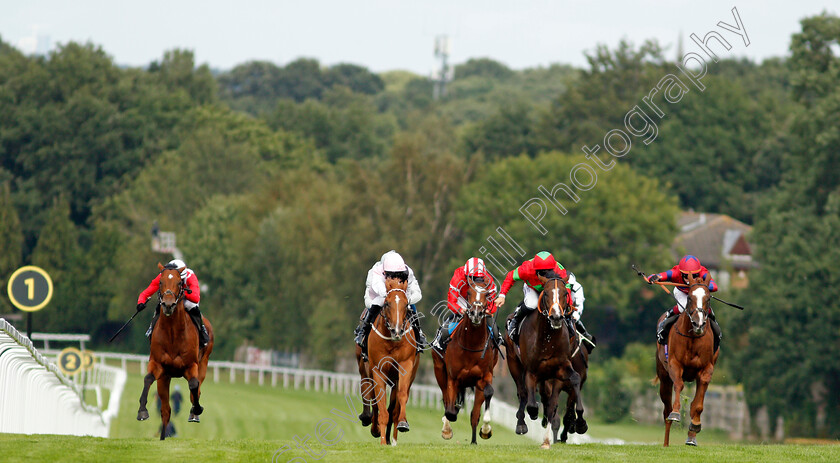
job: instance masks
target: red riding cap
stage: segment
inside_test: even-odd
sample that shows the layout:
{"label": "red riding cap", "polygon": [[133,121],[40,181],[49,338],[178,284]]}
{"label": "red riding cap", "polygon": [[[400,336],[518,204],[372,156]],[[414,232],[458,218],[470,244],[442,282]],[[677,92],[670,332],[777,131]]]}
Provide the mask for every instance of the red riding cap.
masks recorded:
{"label": "red riding cap", "polygon": [[546,251],[542,251],[535,255],[533,261],[533,265],[535,270],[553,270],[557,264],[552,254]]}
{"label": "red riding cap", "polygon": [[702,266],[698,258],[692,255],[685,255],[680,261],[678,265],[680,272],[685,273],[696,273],[701,270]]}
{"label": "red riding cap", "polygon": [[477,278],[486,276],[486,267],[482,259],[473,257],[468,260],[465,265],[464,268],[465,275]]}

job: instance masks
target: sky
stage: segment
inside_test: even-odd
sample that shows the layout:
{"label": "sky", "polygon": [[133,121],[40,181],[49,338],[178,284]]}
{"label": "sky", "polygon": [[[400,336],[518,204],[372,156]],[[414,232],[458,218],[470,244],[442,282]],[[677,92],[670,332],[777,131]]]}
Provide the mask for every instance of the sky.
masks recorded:
{"label": "sky", "polygon": [[[434,54],[435,36],[446,34],[450,39],[450,63],[460,63],[475,57],[489,57],[517,69],[561,63],[587,67],[584,52],[593,50],[600,43],[612,48],[623,38],[638,45],[652,37],[668,48],[665,56],[676,57],[678,37],[683,36],[685,52],[695,49],[689,34],[703,36],[715,29],[730,40],[732,48],[721,57],[747,57],[755,61],[787,55],[791,35],[800,30],[799,19],[826,11],[840,14],[840,2],[803,0],[725,0],[648,0],[558,1],[542,0],[425,0],[287,1],[149,0],[140,2],[76,0],[72,2],[52,0],[4,1],[0,11],[0,38],[26,53],[43,52],[67,41],[91,42],[101,46],[119,65],[144,66],[161,58],[166,50],[184,48],[193,50],[198,62],[223,71],[250,60],[268,60],[281,66],[300,57],[316,58],[324,65],[343,63],[361,64],[376,72],[403,69],[426,75],[439,66]],[[737,36],[716,26],[720,22],[736,25],[732,8],[736,7],[750,42],[749,47]]]}

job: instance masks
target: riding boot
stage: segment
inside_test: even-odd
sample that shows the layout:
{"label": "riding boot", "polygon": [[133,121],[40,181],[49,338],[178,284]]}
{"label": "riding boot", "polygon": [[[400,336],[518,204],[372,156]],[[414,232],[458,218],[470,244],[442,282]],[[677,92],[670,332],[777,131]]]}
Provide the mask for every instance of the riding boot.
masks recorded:
{"label": "riding boot", "polygon": [[508,324],[508,331],[512,341],[516,344],[518,344],[519,333],[519,329],[520,325],[524,319],[531,311],[525,306],[523,300],[517,307],[514,312],[514,316]]}
{"label": "riding boot", "polygon": [[153,318],[147,331],[145,335],[150,341],[151,339],[151,335],[153,331],[153,329],[159,317],[160,309],[160,305],[158,304],[156,308],[154,313]]}
{"label": "riding boot", "polygon": [[457,317],[455,314],[450,312],[443,321],[441,325],[438,329],[435,338],[432,343],[432,347],[436,349],[439,353],[444,354],[446,350],[446,347],[451,338],[451,334],[449,330],[449,326]]}
{"label": "riding boot", "polygon": [[710,325],[714,335],[714,353],[718,350],[722,336],[722,333],[719,325],[716,321],[716,316],[715,318],[714,312],[710,312],[709,319],[710,317]]}
{"label": "riding boot", "polygon": [[206,346],[209,342],[209,335],[203,322],[202,316],[200,312],[199,306],[196,306],[188,310],[188,314],[189,314],[193,322],[198,330],[199,338],[199,344],[202,348]]}
{"label": "riding boot", "polygon": [[416,348],[418,353],[423,351],[427,344],[426,336],[425,336],[420,325],[420,317],[418,316],[416,307],[414,304],[410,304],[410,309],[413,313],[410,317],[410,321],[412,326],[414,330],[416,341]]}
{"label": "riding boot", "polygon": [[667,345],[668,334],[671,327],[677,320],[680,314],[678,313],[674,313],[673,309],[669,309],[666,313],[667,317],[659,324],[657,332],[657,342],[662,345]]}
{"label": "riding boot", "polygon": [[365,315],[356,331],[355,343],[361,347],[363,361],[367,359],[367,339],[373,322],[376,318],[383,307],[379,305],[371,305],[371,307],[365,311]]}
{"label": "riding boot", "polygon": [[575,321],[575,327],[578,332],[584,337],[592,343],[584,341],[581,344],[585,344],[588,352],[591,353],[597,343],[595,337],[588,332],[582,322],[579,319]]}

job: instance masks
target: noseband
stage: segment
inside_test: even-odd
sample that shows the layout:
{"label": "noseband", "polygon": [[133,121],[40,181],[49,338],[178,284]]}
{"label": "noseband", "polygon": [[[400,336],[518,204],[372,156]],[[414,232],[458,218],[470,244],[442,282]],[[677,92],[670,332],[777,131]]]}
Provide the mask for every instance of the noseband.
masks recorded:
{"label": "noseband", "polygon": [[409,305],[406,291],[400,288],[392,288],[386,292],[386,298],[381,315],[385,322],[385,324],[391,335],[390,337],[386,337],[376,328],[375,323],[371,325],[373,330],[381,337],[384,339],[394,341],[399,341],[407,331],[405,326],[409,323],[408,316],[408,310],[406,311],[406,318],[395,327],[392,323],[388,314],[387,308],[391,305],[387,300],[388,295],[393,292],[401,292],[405,297],[407,310]]}
{"label": "noseband", "polygon": [[[185,287],[183,281],[178,274],[178,294],[174,304],[177,305],[182,299],[184,295]],[[164,293],[162,290],[161,285],[159,285],[158,295],[161,305],[163,305],[163,296],[173,294],[171,290],[167,289]],[[163,277],[163,273],[161,273],[161,280]]]}

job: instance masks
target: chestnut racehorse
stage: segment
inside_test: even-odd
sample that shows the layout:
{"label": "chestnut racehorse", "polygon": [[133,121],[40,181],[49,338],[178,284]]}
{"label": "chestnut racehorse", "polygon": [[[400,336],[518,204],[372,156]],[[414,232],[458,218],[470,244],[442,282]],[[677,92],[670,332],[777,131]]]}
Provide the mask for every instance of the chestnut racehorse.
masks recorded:
{"label": "chestnut racehorse", "polygon": [[[688,303],[669,333],[667,346],[657,344],[657,378],[660,383],[660,398],[664,405],[665,433],[664,446],[668,447],[671,424],[675,421],[680,422],[680,395],[684,387],[684,382],[696,381],[696,392],[690,408],[690,420],[686,445],[697,446],[696,435],[701,429],[700,416],[703,410],[704,396],[712,377],[719,350],[714,351],[714,336],[711,329],[705,330],[710,312],[710,291],[702,279],[689,277],[688,284]],[[672,390],[675,395],[672,403]]]}
{"label": "chestnut racehorse", "polygon": [[201,385],[206,375],[208,360],[214,344],[214,337],[212,327],[207,319],[202,318],[210,338],[206,348],[200,349],[198,331],[184,307],[185,285],[180,275],[184,268],[166,268],[158,262],[161,274],[158,294],[161,312],[151,337],[150,355],[137,417],[141,421],[150,418],[146,407],[148,392],[152,382],[157,381],[158,394],[161,400],[161,412],[162,424],[160,440],[164,440],[171,413],[169,390],[171,378],[184,377],[188,382],[192,406],[189,417],[189,422],[199,422],[199,415],[204,411],[199,402]]}
{"label": "chestnut racehorse", "polygon": [[[585,425],[583,405],[580,390],[581,377],[572,364],[572,351],[570,339],[570,323],[567,317],[571,314],[570,297],[563,281],[557,275],[545,280],[538,302],[538,309],[526,317],[520,328],[519,345],[515,344],[507,332],[505,336],[508,367],[516,384],[520,404],[517,416],[516,434],[526,434],[528,429],[524,419],[524,409],[528,412],[531,419],[537,419],[539,408],[536,399],[536,388],[539,386],[545,398],[543,408],[544,416],[543,425],[556,422],[559,392],[567,382],[575,394],[575,408],[581,428]],[[550,448],[550,429],[546,427],[542,448]]]}
{"label": "chestnut racehorse", "polygon": [[474,388],[474,402],[470,418],[472,429],[472,444],[476,444],[476,432],[483,403],[485,407],[484,422],[480,432],[481,439],[489,439],[492,434],[489,407],[494,391],[492,386],[493,370],[498,360],[498,352],[493,341],[488,319],[492,321],[492,315],[487,312],[488,281],[483,278],[477,278],[468,286],[468,306],[465,310],[465,315],[451,334],[449,345],[444,358],[434,349],[433,354],[435,375],[442,392],[445,411],[443,422],[442,437],[447,440],[452,438],[453,433],[449,423],[456,421],[460,406],[458,397],[463,397],[466,388],[470,387]]}
{"label": "chestnut racehorse", "polygon": [[[373,323],[368,342],[368,362],[363,361],[360,347],[356,346],[356,355],[360,374],[362,378],[361,391],[363,398],[363,411],[359,418],[364,426],[371,425],[371,434],[375,437],[379,437],[382,445],[396,445],[398,432],[409,432],[409,426],[406,416],[406,409],[410,388],[415,378],[419,364],[419,356],[415,336],[408,315],[407,281],[389,277],[386,281],[387,294],[380,314]],[[387,386],[391,387],[390,403],[386,408]],[[395,425],[392,440],[390,435],[391,427]]]}

